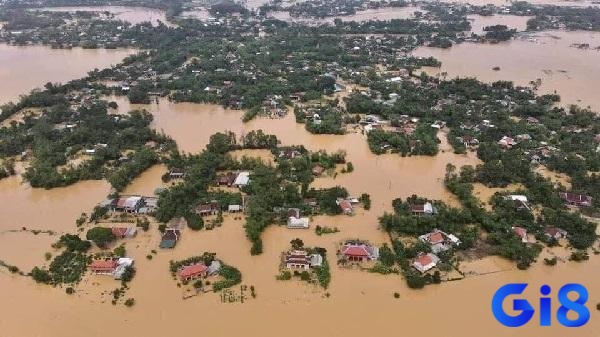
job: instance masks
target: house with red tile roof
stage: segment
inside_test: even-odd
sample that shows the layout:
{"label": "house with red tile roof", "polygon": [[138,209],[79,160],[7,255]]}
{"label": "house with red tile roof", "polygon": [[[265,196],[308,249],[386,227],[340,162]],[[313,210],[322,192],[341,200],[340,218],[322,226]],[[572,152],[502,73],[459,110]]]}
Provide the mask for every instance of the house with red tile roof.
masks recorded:
{"label": "house with red tile roof", "polygon": [[349,241],[342,245],[340,250],[340,254],[343,259],[349,261],[361,262],[365,262],[374,260],[378,259],[379,255],[379,249],[376,247],[363,242],[355,241]]}
{"label": "house with red tile roof", "polygon": [[107,275],[112,275],[117,268],[119,263],[115,260],[94,260],[89,266],[90,269],[92,273],[96,274]]}
{"label": "house with red tile roof", "polygon": [[179,269],[177,273],[181,281],[187,281],[195,279],[202,278],[206,277],[208,272],[208,267],[202,263],[198,263],[186,266]]}
{"label": "house with red tile roof", "polygon": [[344,214],[349,215],[353,213],[353,208],[352,204],[349,200],[343,199],[338,199],[336,202],[339,206]]}
{"label": "house with red tile roof", "polygon": [[124,238],[130,238],[134,237],[137,233],[137,229],[133,227],[128,227],[130,228],[124,227],[114,227],[110,229],[115,236],[115,237],[123,239]]}
{"label": "house with red tile roof", "polygon": [[319,164],[316,164],[312,169],[312,171],[313,175],[317,176],[321,176],[325,170],[325,168]]}
{"label": "house with red tile roof", "polygon": [[435,267],[436,267],[440,260],[435,254],[431,253],[426,254],[422,253],[421,252],[415,259],[413,263],[413,267],[419,271],[419,272],[424,273],[430,270]]}
{"label": "house with red tile roof", "polygon": [[448,234],[442,231],[436,229],[429,233],[419,236],[419,240],[427,244],[431,247],[433,253],[437,253],[449,250],[454,246],[458,246],[461,242],[457,237],[452,234]]}
{"label": "house with red tile roof", "polygon": [[528,237],[527,230],[521,227],[515,226],[511,228],[514,234],[521,238],[522,242],[524,243],[528,243]]}

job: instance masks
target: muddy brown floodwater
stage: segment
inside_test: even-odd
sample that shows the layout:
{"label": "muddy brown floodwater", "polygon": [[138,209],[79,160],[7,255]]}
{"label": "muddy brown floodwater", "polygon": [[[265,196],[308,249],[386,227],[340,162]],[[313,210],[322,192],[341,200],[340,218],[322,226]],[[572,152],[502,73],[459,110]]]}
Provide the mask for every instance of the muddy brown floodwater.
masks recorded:
{"label": "muddy brown floodwater", "polygon": [[94,50],[77,48],[71,49],[53,49],[43,46],[11,46],[0,43],[0,104],[19,99],[19,95],[24,94],[37,87],[41,87],[49,81],[54,83],[67,81],[84,76],[90,71],[96,68],[102,69],[121,62],[127,56],[136,52],[132,49]]}
{"label": "muddy brown floodwater", "polygon": [[171,25],[167,20],[165,11],[157,9],[142,7],[116,6],[62,6],[60,7],[48,7],[38,8],[42,11],[61,12],[75,12],[79,11],[92,12],[108,12],[114,15],[114,19],[125,21],[135,25],[144,22],[149,22],[156,27],[161,22],[167,26]]}
{"label": "muddy brown floodwater", "polygon": [[[475,77],[483,81],[511,80],[520,85],[528,85],[530,81],[541,79],[540,93],[552,93],[556,91],[561,97],[561,105],[576,104],[584,107],[589,106],[596,111],[600,111],[600,97],[597,89],[600,85],[600,51],[592,49],[600,46],[600,32],[569,31],[550,31],[534,34],[521,35],[517,39],[497,44],[485,44],[463,43],[444,50],[436,48],[422,47],[414,51],[415,56],[433,56],[442,62],[441,68],[425,68],[427,73],[438,76],[445,71],[448,78],[459,77]],[[590,49],[579,49],[573,45],[582,43],[589,43]],[[500,71],[494,71],[493,67],[500,67]]]}

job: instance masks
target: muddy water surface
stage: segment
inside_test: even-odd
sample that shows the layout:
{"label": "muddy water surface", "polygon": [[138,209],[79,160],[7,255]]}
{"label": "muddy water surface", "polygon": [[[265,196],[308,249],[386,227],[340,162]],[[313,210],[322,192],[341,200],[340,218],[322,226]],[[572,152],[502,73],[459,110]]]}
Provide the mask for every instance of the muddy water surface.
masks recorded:
{"label": "muddy water surface", "polygon": [[[483,81],[511,80],[520,85],[528,85],[530,81],[541,79],[540,93],[549,93],[558,92],[562,99],[561,105],[576,104],[583,106],[591,106],[595,111],[600,111],[600,99],[597,89],[600,85],[600,51],[593,49],[600,46],[600,33],[575,31],[552,31],[529,35],[524,35],[512,41],[496,44],[484,44],[462,43],[446,50],[424,47],[419,48],[413,53],[418,56],[433,56],[442,62],[442,68],[425,69],[429,74],[434,75],[446,72],[449,78],[458,77],[476,77]],[[581,49],[573,46],[580,43],[589,43],[591,49]],[[500,67],[500,71],[494,71],[493,67]]]}
{"label": "muddy water surface", "polygon": [[49,81],[54,83],[67,81],[84,76],[90,71],[96,68],[102,69],[121,62],[127,56],[136,52],[130,49],[102,50],[93,50],[76,48],[63,50],[40,46],[31,46],[23,47],[0,44],[0,104],[18,99],[19,95],[24,94],[37,87],[41,87]]}
{"label": "muddy water surface", "polygon": [[112,6],[66,6],[64,7],[47,7],[41,8],[38,10],[57,12],[75,12],[79,11],[92,12],[108,12],[114,15],[115,19],[125,21],[135,25],[144,22],[149,22],[156,27],[161,22],[164,24],[169,25],[166,16],[166,12],[162,10],[150,8],[142,7]]}

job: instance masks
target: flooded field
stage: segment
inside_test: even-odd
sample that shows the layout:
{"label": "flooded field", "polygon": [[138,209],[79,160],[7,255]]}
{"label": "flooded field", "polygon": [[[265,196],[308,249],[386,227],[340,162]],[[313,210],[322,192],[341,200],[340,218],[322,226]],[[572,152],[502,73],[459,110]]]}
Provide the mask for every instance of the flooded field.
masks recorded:
{"label": "flooded field", "polygon": [[113,14],[116,19],[125,21],[135,25],[136,24],[144,22],[149,22],[156,26],[161,22],[167,25],[169,24],[167,20],[165,11],[157,9],[142,7],[114,6],[65,6],[63,7],[47,7],[39,8],[39,10],[57,12],[75,12],[79,11],[92,12],[107,12]]}
{"label": "flooded field", "polygon": [[[520,85],[528,85],[530,81],[541,79],[540,93],[552,93],[556,91],[562,98],[561,104],[577,104],[583,106],[590,106],[595,110],[600,111],[600,98],[597,93],[597,89],[600,84],[600,51],[593,49],[600,46],[600,32],[567,31],[552,31],[538,33],[534,35],[523,35],[512,41],[496,44],[482,44],[464,43],[445,50],[434,48],[422,47],[413,52],[417,56],[433,56],[442,62],[442,68],[425,69],[431,76],[446,72],[449,78],[457,77],[476,77],[483,81],[511,80]],[[590,49],[583,49],[573,46],[580,43],[589,43]],[[500,71],[493,71],[493,67],[500,67]]]}
{"label": "flooded field", "polygon": [[82,49],[78,48],[70,49],[53,49],[42,46],[29,46],[25,47],[0,44],[0,82],[0,104],[13,100],[17,100],[20,95],[26,93],[35,88],[41,87],[49,81],[56,83],[63,82],[85,76],[87,72],[96,68],[102,69],[121,62],[127,56],[136,52],[131,49],[99,50]]}
{"label": "flooded field", "polygon": [[515,29],[520,32],[525,31],[527,27],[527,21],[532,17],[525,16],[503,15],[484,16],[478,15],[468,15],[467,17],[471,24],[472,29],[470,30],[474,33],[479,34],[484,34],[484,29],[486,26],[501,25],[506,25],[510,29]]}

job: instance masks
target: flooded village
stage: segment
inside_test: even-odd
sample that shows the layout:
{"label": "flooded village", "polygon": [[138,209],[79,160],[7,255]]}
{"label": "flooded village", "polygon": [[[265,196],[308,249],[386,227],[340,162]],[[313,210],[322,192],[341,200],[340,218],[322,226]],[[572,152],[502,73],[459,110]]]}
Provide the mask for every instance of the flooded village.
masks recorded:
{"label": "flooded village", "polygon": [[[529,283],[533,290],[546,283],[556,289],[566,283],[582,283],[589,291],[590,323],[576,331],[579,336],[597,336],[600,271],[598,232],[600,125],[600,98],[596,95],[600,30],[528,30],[528,20],[536,14],[518,15],[511,3],[472,1],[455,4],[416,2],[395,7],[394,1],[364,2],[347,9],[348,2],[246,1],[236,6],[230,2],[177,1],[174,6],[142,0],[95,7],[59,2],[62,7],[33,3],[0,9],[20,15],[18,20],[0,14],[0,93],[2,128],[0,135],[0,295],[1,299],[0,336],[100,336],[109,325],[116,336],[186,333],[201,316],[202,333],[215,336],[280,334],[328,336],[397,333],[425,336],[537,335],[563,336],[574,331],[557,325],[548,330],[531,323],[517,333],[497,323],[489,307],[494,292],[505,283]],[[482,40],[464,33],[462,24],[483,37],[493,24],[518,31],[507,41]],[[532,1],[533,5],[598,8],[594,2]],[[123,28],[81,35],[81,27],[115,27],[115,22]],[[450,48],[437,48],[441,29],[452,43]],[[532,290],[523,295],[535,304],[540,294]],[[112,39],[124,41],[118,48],[104,48]],[[297,327],[298,317],[308,317],[312,323]],[[566,22],[576,13],[555,14]]]}

